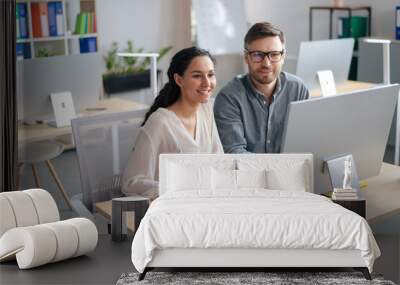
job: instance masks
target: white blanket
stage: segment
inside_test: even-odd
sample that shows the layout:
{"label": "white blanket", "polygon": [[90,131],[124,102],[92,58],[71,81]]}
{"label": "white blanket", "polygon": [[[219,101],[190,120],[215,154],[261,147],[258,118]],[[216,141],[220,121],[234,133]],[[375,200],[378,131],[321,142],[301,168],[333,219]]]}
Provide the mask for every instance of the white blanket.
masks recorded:
{"label": "white blanket", "polygon": [[152,260],[154,249],[177,248],[248,248],[299,249],[359,249],[367,267],[372,272],[374,260],[380,256],[380,252],[369,226],[365,219],[319,195],[303,192],[250,189],[246,191],[236,191],[220,197],[210,196],[198,196],[197,191],[181,193],[177,196],[173,194],[166,194],[154,201],[142,221],[134,238],[132,246],[132,262],[138,271],[142,272],[148,263]]}

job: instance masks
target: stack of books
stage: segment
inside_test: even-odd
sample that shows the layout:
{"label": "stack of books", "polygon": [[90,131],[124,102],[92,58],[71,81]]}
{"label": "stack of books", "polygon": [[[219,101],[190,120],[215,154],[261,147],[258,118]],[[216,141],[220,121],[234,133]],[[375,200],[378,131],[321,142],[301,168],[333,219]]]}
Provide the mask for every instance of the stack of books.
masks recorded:
{"label": "stack of books", "polygon": [[357,189],[350,189],[334,188],[334,190],[332,194],[332,199],[337,200],[354,200],[358,199],[358,193]]}
{"label": "stack of books", "polygon": [[77,15],[75,25],[75,34],[97,33],[96,20],[96,14],[94,13],[82,12]]}

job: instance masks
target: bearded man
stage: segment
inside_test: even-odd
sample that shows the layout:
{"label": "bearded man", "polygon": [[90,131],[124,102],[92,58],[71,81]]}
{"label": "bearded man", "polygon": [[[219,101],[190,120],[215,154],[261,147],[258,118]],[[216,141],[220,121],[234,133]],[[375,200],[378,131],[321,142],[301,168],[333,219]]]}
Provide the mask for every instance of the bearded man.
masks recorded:
{"label": "bearded man", "polygon": [[263,22],[254,24],[247,33],[244,39],[244,58],[248,68],[248,73],[236,77],[220,90],[215,100],[214,113],[219,134],[225,153],[280,153],[284,124],[289,103],[309,98],[309,92],[302,80],[291,74],[282,71],[286,53],[285,48],[285,40],[283,32],[270,23]]}

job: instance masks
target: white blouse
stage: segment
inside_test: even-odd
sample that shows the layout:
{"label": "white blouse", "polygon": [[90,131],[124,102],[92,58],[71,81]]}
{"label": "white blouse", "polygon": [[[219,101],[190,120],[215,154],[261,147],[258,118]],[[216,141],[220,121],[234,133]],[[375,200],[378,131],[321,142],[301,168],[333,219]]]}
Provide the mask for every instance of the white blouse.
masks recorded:
{"label": "white blouse", "polygon": [[211,103],[206,104],[202,104],[197,112],[197,116],[195,132],[195,138],[190,134],[181,121],[174,112],[164,108],[160,108],[150,116],[148,120],[144,126],[140,128],[136,141],[134,149],[129,159],[122,178],[122,190],[125,195],[139,195],[155,199],[158,195],[158,174],[159,154],[164,153],[223,153],[223,148],[218,133],[215,122]]}

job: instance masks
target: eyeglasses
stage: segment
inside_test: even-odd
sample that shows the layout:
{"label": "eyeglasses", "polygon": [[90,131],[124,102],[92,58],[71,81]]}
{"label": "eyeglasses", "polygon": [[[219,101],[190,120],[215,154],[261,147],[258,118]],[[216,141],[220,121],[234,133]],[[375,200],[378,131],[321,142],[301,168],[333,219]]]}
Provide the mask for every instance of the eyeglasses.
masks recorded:
{"label": "eyeglasses", "polygon": [[271,63],[275,63],[280,61],[282,59],[282,55],[283,55],[285,51],[284,49],[281,51],[272,51],[268,52],[258,51],[250,51],[246,49],[245,52],[247,52],[253,62],[258,63],[263,62],[265,59],[265,57],[269,57],[268,58]]}

